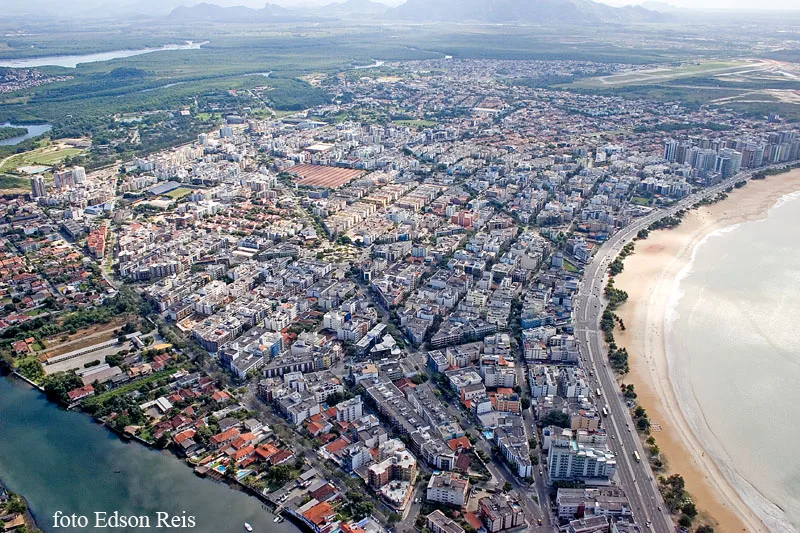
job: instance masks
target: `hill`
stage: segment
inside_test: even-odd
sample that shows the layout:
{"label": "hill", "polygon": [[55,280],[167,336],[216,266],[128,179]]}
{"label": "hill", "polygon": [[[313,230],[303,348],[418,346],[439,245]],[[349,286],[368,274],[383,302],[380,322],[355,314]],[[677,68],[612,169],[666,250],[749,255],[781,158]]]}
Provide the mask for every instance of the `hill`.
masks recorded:
{"label": "hill", "polygon": [[662,22],[669,16],[636,6],[614,7],[589,0],[408,0],[388,13],[392,19],[420,22],[429,21],[456,22],[506,23],[555,23],[559,24],[633,22]]}

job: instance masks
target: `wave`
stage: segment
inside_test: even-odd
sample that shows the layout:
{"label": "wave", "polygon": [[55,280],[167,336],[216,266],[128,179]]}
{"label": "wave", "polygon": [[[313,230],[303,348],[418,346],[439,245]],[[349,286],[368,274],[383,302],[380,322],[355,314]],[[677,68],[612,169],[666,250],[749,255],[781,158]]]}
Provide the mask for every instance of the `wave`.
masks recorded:
{"label": "wave", "polygon": [[800,199],[800,190],[792,193],[787,194],[778,199],[774,205],[770,209],[770,210],[779,208],[786,204],[786,203],[790,202],[794,200]]}
{"label": "wave", "polygon": [[[678,308],[686,294],[681,285],[693,271],[699,251],[712,239],[733,232],[749,222],[735,224],[708,233],[693,247],[689,260],[676,275],[665,310],[664,321],[664,344],[668,375],[680,408],[694,436],[722,473],[725,479],[771,531],[786,533],[794,533],[798,531],[788,519],[786,512],[779,506],[770,500],[734,468],[735,463],[726,452],[720,441],[708,424],[700,404],[695,395],[693,383],[688,377],[679,375],[676,356],[679,352],[675,342],[676,334],[675,328],[680,315]],[[778,208],[795,199],[800,199],[800,191],[782,196],[770,209]]]}

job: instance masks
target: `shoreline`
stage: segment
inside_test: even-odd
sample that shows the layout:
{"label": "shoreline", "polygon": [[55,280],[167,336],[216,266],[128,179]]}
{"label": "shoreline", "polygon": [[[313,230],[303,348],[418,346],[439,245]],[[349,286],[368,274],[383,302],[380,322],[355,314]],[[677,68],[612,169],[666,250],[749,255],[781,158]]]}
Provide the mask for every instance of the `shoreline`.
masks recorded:
{"label": "shoreline", "polygon": [[669,230],[651,231],[647,239],[637,241],[634,253],[625,259],[623,272],[616,276],[616,287],[628,292],[630,298],[615,311],[624,322],[627,330],[614,329],[616,343],[630,352],[630,373],[621,381],[634,384],[638,396],[637,402],[646,409],[654,426],[653,435],[666,460],[666,472],[682,474],[686,482],[686,487],[704,518],[713,523],[717,530],[765,532],[769,530],[756,511],[764,503],[748,498],[741,493],[753,494],[755,487],[742,487],[740,476],[722,461],[712,458],[700,435],[694,431],[672,378],[665,337],[669,308],[675,300],[677,285],[690,267],[695,249],[713,234],[740,224],[763,219],[782,197],[800,190],[800,169],[786,173],[769,176],[764,180],[751,180],[745,187],[731,191],[726,199],[715,204],[688,211],[680,225]]}
{"label": "shoreline", "polygon": [[[135,435],[127,435],[117,430],[102,420],[84,411],[78,409],[77,413],[81,416],[86,416],[93,422],[99,425],[122,441],[128,443],[133,442],[155,452],[162,452],[169,457],[182,463],[191,469],[194,475],[204,480],[225,485],[227,489],[240,492],[259,501],[268,514],[285,518],[284,514],[291,517],[291,521],[298,531],[308,531],[314,533],[305,522],[298,520],[284,509],[278,515],[276,511],[282,507],[277,505],[269,497],[242,483],[238,480],[234,480],[223,476],[214,476],[207,474],[201,474],[197,471],[196,466],[188,458],[182,457],[170,446],[166,448],[159,448]],[[67,411],[72,409],[47,397],[42,387],[14,370],[9,371],[0,364],[0,379],[17,379],[23,382],[41,394],[47,402]],[[36,519],[26,500],[26,519],[30,518],[30,522],[39,532]],[[5,486],[0,479],[0,487]]]}

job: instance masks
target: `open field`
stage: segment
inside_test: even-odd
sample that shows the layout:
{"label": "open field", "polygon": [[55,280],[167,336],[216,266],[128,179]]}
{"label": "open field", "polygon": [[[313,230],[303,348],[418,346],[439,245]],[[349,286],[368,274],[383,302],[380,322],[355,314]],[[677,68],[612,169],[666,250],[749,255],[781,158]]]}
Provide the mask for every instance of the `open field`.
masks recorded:
{"label": "open field", "polygon": [[119,317],[107,324],[99,324],[77,331],[74,335],[69,335],[65,341],[59,340],[64,336],[59,336],[46,341],[48,348],[39,355],[39,359],[43,361],[50,358],[110,340],[116,337],[114,330],[122,327],[130,317]]}
{"label": "open field", "polygon": [[6,159],[0,167],[0,172],[10,172],[15,170],[20,167],[41,165],[46,166],[56,165],[68,157],[73,157],[82,153],[82,149],[66,147],[61,145],[51,145],[42,147],[23,153],[14,155]]}

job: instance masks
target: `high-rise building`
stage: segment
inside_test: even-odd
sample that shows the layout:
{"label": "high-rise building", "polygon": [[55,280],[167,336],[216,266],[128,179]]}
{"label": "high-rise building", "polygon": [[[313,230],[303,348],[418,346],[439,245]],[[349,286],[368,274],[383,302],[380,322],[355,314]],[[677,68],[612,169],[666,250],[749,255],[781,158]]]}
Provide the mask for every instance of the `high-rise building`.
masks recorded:
{"label": "high-rise building", "polygon": [[740,170],[742,161],[742,153],[728,148],[723,148],[716,157],[714,171],[725,177],[729,177],[734,175]]}
{"label": "high-rise building", "polygon": [[570,429],[566,429],[559,435],[553,436],[549,443],[548,460],[548,474],[551,481],[562,480],[576,480],[596,478],[609,479],[615,475],[616,469],[616,456],[603,444],[597,445],[585,439],[579,442],[580,434],[577,440]]}
{"label": "high-rise building", "polygon": [[74,185],[74,181],[73,172],[70,170],[61,170],[53,173],[54,181],[54,187],[57,189],[65,189],[70,187]]}
{"label": "high-rise building", "polygon": [[32,194],[32,197],[34,199],[45,196],[46,194],[44,179],[42,176],[33,176],[30,181]]}
{"label": "high-rise building", "polygon": [[676,160],[676,153],[679,145],[677,141],[670,139],[665,142],[664,159],[671,162]]}
{"label": "high-rise building", "polygon": [[84,183],[86,179],[86,173],[85,168],[80,166],[75,166],[77,167],[73,167],[72,172],[73,180],[76,185],[79,184]]}

